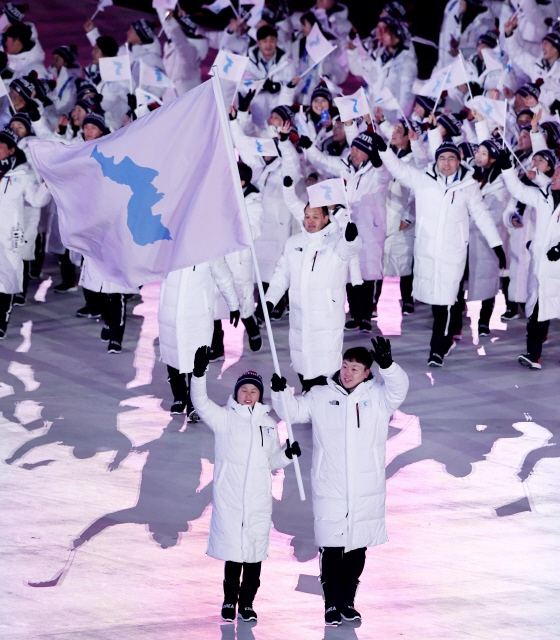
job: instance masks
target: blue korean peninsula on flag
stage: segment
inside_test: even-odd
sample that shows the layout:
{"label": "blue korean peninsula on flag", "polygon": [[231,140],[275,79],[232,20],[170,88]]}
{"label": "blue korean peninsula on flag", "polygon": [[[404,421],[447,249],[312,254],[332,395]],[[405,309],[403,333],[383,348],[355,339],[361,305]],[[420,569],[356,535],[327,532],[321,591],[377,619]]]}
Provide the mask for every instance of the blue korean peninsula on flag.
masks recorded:
{"label": "blue korean peninsula on flag", "polygon": [[212,82],[208,81],[137,121],[105,137],[73,146],[51,141],[33,141],[30,147],[34,162],[52,193],[58,208],[61,236],[65,246],[90,257],[110,282],[133,286],[165,278],[170,271],[194,265],[248,247],[244,232],[242,213],[236,197],[234,180],[239,180],[237,169],[230,164]]}

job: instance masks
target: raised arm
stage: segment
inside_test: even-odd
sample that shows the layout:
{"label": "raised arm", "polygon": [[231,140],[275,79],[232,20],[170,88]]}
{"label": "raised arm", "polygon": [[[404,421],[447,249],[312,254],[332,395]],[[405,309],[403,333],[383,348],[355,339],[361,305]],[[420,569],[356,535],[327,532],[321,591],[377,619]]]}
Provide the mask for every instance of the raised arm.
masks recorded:
{"label": "raised arm", "polygon": [[206,378],[206,373],[201,377],[192,376],[190,392],[193,404],[198,414],[208,427],[217,433],[225,429],[228,409],[220,406],[209,399],[207,395]]}
{"label": "raised arm", "polygon": [[385,166],[394,178],[405,185],[407,187],[415,191],[420,188],[421,185],[423,172],[409,163],[405,163],[397,157],[391,149],[388,148],[384,151],[380,151],[380,156]]}
{"label": "raised arm", "polygon": [[502,171],[502,176],[508,190],[515,199],[529,206],[536,207],[542,197],[539,189],[525,185],[519,179],[515,168],[511,167]]}

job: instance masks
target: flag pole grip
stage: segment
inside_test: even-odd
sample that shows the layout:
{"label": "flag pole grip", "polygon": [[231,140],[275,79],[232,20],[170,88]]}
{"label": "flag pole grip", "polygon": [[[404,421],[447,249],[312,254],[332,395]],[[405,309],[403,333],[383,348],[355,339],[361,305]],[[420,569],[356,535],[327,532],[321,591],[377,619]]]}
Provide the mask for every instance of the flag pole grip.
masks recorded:
{"label": "flag pole grip", "polygon": [[[251,230],[240,180],[237,175],[238,171],[233,142],[229,126],[229,122],[216,67],[211,79],[218,107],[223,133],[226,139],[226,147],[232,171],[235,171],[234,182],[237,199],[241,211],[246,240],[250,247],[257,284],[263,312],[275,373],[281,377],[281,372],[267,306],[265,302],[265,295]],[[290,390],[286,390],[281,395],[282,409],[290,443],[294,443],[294,438],[285,395]],[[306,500],[298,457],[294,455],[292,459],[301,501]]]}

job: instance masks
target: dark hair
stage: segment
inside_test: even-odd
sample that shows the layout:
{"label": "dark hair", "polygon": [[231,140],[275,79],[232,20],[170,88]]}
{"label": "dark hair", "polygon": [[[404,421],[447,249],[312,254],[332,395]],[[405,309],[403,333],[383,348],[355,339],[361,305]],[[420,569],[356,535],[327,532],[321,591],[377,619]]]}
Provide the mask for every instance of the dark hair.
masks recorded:
{"label": "dark hair", "polygon": [[17,23],[11,25],[4,33],[4,42],[7,37],[10,37],[15,40],[19,40],[22,44],[24,50],[29,50],[33,47],[34,43],[32,39],[32,30],[27,24],[21,23]]}
{"label": "dark hair", "polygon": [[113,57],[117,55],[119,47],[117,41],[112,36],[108,36],[104,35],[97,38],[96,43],[99,48],[105,57]]}
{"label": "dark hair", "polygon": [[[322,206],[319,208],[321,208],[323,215],[327,216],[329,215],[329,211],[327,206]],[[311,207],[309,202],[305,205],[304,210],[305,211],[308,207],[311,208]],[[319,207],[314,207],[317,208]]]}
{"label": "dark hair", "polygon": [[350,361],[354,361],[361,364],[365,366],[366,369],[371,369],[373,362],[373,358],[370,350],[364,347],[353,347],[347,350],[346,350],[343,356],[343,360]]}
{"label": "dark hair", "polygon": [[300,18],[300,22],[302,25],[304,21],[308,22],[312,26],[317,23],[317,19],[314,13],[310,11],[308,11],[303,14]]}
{"label": "dark hair", "polygon": [[249,166],[242,162],[238,162],[238,168],[240,176],[240,179],[244,181],[246,185],[250,183],[252,179],[252,170]]}

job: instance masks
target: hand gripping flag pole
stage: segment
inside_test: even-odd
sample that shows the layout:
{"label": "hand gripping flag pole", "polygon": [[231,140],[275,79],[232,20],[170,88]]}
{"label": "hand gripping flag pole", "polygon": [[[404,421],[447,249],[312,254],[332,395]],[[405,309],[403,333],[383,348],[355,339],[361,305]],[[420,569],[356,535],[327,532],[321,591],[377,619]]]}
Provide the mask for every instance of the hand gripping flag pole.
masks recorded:
{"label": "hand gripping flag pole", "polygon": [[[237,199],[242,215],[245,231],[245,235],[250,248],[260,297],[275,371],[277,375],[281,377],[281,373],[268,311],[265,301],[265,296],[255,249],[252,237],[247,211],[240,180],[234,180]],[[215,67],[212,82],[217,103],[223,133],[226,139],[226,146],[229,160],[233,171],[238,172],[233,143],[230,132],[228,116],[226,112],[225,105],[217,71]],[[290,391],[286,389],[282,394],[282,406],[290,443],[294,442],[292,427],[289,416],[285,393]],[[293,456],[293,463],[301,501],[306,499],[297,456]]]}

